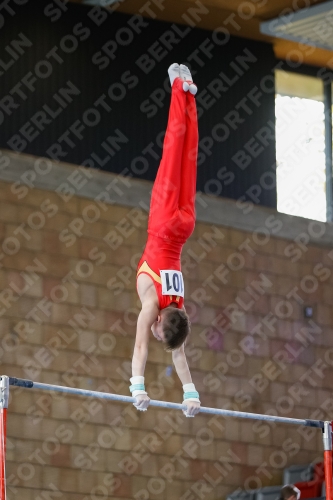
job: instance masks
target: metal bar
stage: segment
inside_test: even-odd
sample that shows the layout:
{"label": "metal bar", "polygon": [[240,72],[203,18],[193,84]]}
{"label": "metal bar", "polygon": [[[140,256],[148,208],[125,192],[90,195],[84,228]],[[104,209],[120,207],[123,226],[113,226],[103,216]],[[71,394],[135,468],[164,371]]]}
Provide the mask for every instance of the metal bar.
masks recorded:
{"label": "metal bar", "polygon": [[324,464],[325,476],[326,498],[328,500],[333,500],[333,495],[332,472],[332,429],[331,422],[325,420],[324,425],[323,437],[324,453]]}
{"label": "metal bar", "polygon": [[324,98],[325,120],[325,150],[326,172],[326,205],[327,207],[326,212],[327,222],[333,222],[333,183],[332,179],[333,175],[332,156],[332,89],[332,81],[324,84]]}
{"label": "metal bar", "polygon": [[7,412],[8,405],[9,399],[9,376],[1,376],[0,379],[0,500],[6,500],[6,478],[5,469],[6,447],[6,434]]}
{"label": "metal bar", "polygon": [[8,408],[9,392],[9,377],[7,376],[1,376],[0,379],[0,408]]}
{"label": "metal bar", "polygon": [[[123,402],[131,403],[135,402],[135,398],[127,396],[113,394],[95,391],[41,383],[28,380],[9,377],[9,384],[16,386],[67,393],[69,394]],[[324,427],[324,422],[319,420],[299,419],[289,418],[269,415],[235,411],[205,407],[200,407],[200,413],[213,414],[228,417],[242,418],[256,420],[269,421],[277,423],[282,423],[322,428]],[[181,410],[185,410],[186,406],[180,404],[154,400],[150,400],[150,406],[153,406]]]}
{"label": "metal bar", "polygon": [[7,412],[7,408],[1,408],[0,411],[0,500],[6,500],[6,481],[5,466],[6,444],[6,432]]}

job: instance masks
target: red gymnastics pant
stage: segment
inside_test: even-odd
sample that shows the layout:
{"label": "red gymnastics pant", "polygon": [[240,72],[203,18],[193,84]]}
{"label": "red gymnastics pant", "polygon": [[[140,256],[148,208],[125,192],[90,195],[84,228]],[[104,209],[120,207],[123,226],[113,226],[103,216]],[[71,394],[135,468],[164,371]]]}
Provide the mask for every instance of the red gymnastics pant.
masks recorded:
{"label": "red gymnastics pant", "polygon": [[160,270],[181,270],[180,258],[183,245],[192,233],[195,225],[195,204],[198,140],[198,131],[196,105],[194,96],[182,89],[183,82],[180,78],[176,78],[173,84],[170,108],[167,128],[164,140],[163,152],[156,179],[153,186],[148,224],[148,238],[144,252],[138,264],[138,271],[137,276],[142,273],[148,274],[153,280],[157,295],[160,309],[168,307],[174,301],[179,309],[183,307],[183,297],[175,297],[162,294]]}
{"label": "red gymnastics pant", "polygon": [[192,93],[183,91],[183,82],[180,78],[176,78],[173,84],[167,128],[164,140],[162,157],[152,191],[148,228],[148,234],[183,245],[192,233],[195,225],[195,204],[197,169],[198,135],[197,113],[195,99]]}

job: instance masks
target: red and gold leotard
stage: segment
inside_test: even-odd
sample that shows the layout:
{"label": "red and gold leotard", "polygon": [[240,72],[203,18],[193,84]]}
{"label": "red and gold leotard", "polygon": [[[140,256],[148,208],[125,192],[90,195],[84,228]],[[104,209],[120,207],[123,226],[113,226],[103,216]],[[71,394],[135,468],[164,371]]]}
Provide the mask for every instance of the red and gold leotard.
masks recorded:
{"label": "red and gold leotard", "polygon": [[184,303],[183,297],[174,295],[162,295],[162,283],[160,273],[161,270],[173,269],[179,271],[181,270],[180,261],[180,256],[183,244],[172,241],[168,241],[159,237],[149,235],[144,252],[139,262],[137,270],[137,277],[143,273],[151,277],[153,281],[157,295],[160,309],[163,309],[169,306],[173,302],[177,304],[177,308],[182,308]]}

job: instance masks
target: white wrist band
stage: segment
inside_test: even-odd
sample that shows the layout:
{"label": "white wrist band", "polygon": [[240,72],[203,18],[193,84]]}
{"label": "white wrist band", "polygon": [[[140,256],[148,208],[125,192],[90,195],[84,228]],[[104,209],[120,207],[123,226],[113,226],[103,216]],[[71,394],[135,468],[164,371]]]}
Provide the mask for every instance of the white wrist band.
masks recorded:
{"label": "white wrist band", "polygon": [[184,384],[183,387],[183,391],[186,392],[191,392],[196,391],[195,385],[192,383],[188,383],[190,384]]}
{"label": "white wrist band", "polygon": [[199,396],[199,394],[195,387],[196,386],[192,383],[187,383],[189,384],[184,384],[183,387],[184,394],[183,395],[184,401],[191,401],[200,403]]}
{"label": "white wrist band", "polygon": [[130,389],[132,396],[135,397],[139,395],[147,395],[147,392],[145,391],[144,380],[144,376],[134,376],[130,378],[130,380],[131,384]]}
{"label": "white wrist band", "polygon": [[144,376],[133,376],[134,377],[130,378],[130,381],[132,385],[135,384],[144,384]]}

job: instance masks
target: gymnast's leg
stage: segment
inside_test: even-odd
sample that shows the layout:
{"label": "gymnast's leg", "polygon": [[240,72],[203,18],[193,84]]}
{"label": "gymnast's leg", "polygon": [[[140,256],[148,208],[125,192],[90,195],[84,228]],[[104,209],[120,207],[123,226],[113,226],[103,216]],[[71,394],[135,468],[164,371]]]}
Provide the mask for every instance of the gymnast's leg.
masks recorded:
{"label": "gymnast's leg", "polygon": [[198,127],[196,103],[194,96],[197,90],[196,86],[193,84],[191,74],[189,70],[186,66],[180,65],[181,77],[186,78],[186,81],[189,85],[189,90],[186,94],[186,131],[183,150],[182,159],[181,175],[179,201],[179,209],[187,214],[187,222],[186,227],[188,234],[186,234],[187,239],[193,231],[195,223],[195,201],[196,191],[197,169],[198,137]]}
{"label": "gymnast's leg", "polygon": [[148,225],[148,232],[155,235],[164,236],[165,232],[169,233],[171,229],[170,224],[170,220],[178,213],[179,198],[182,180],[181,176],[182,168],[183,151],[186,128],[186,113],[187,93],[183,89],[183,80],[180,79],[180,70],[178,64],[172,64],[168,70],[172,87],[171,100],[167,127],[163,145],[162,157],[154,184],[152,192]]}

